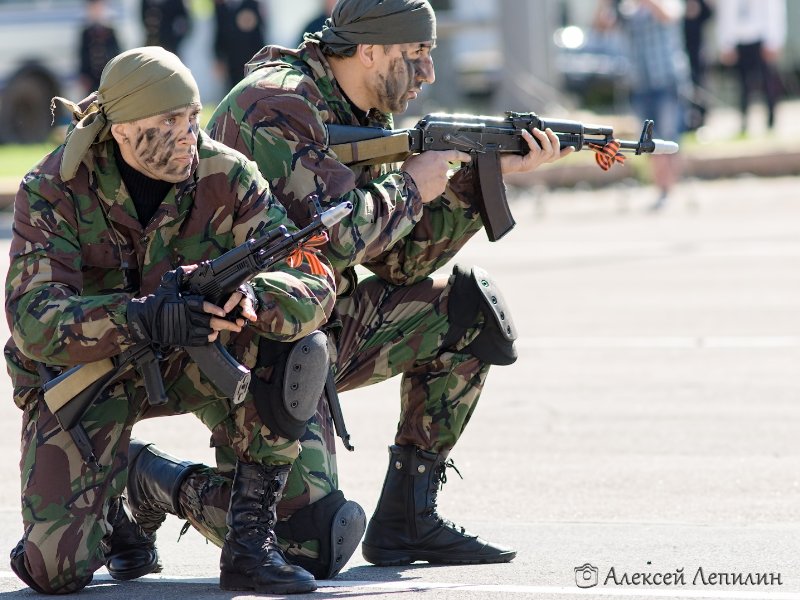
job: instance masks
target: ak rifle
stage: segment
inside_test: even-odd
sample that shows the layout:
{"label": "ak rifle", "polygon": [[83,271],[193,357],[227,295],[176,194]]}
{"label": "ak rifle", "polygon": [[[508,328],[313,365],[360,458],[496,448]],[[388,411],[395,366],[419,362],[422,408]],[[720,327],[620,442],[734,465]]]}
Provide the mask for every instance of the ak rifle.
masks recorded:
{"label": "ak rifle", "polygon": [[471,154],[484,200],[479,210],[490,241],[498,240],[514,227],[515,223],[508,205],[500,165],[500,156],[506,153],[524,155],[529,152],[528,144],[522,136],[522,130],[550,128],[558,138],[562,149],[571,147],[578,151],[587,148],[594,151],[600,167],[607,171],[614,163],[624,163],[624,153],[643,154],[672,154],[678,151],[678,143],[653,138],[653,120],[646,120],[638,141],[616,139],[611,126],[585,124],[577,121],[567,120],[542,119],[533,113],[508,112],[505,117],[494,117],[454,114],[428,114],[412,128],[393,130],[371,127],[359,127],[331,124],[327,126],[329,146],[341,162],[353,166],[400,162],[412,155],[427,151],[458,150]]}

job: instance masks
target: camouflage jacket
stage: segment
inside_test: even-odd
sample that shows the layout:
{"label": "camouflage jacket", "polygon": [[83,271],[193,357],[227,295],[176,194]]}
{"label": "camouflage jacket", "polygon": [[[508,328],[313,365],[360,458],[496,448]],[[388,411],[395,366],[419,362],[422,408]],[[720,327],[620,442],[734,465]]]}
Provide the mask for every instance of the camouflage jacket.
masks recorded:
{"label": "camouflage jacket", "polygon": [[[79,168],[76,177],[66,184],[58,175],[63,146],[55,150],[26,175],[16,196],[9,270],[6,281],[6,315],[12,335],[5,350],[8,367],[15,385],[38,387],[34,360],[59,367],[91,362],[120,353],[133,344],[127,328],[126,309],[129,299],[155,291],[165,271],[219,256],[226,251],[281,224],[296,231],[281,203],[276,202],[255,164],[201,133],[192,176],[172,188],[147,226],[143,228],[138,221],[134,205],[120,177],[113,154],[113,141],[94,145]],[[314,275],[306,261],[294,269],[281,262],[273,272],[257,275],[252,282],[259,299],[258,321],[244,331],[256,330],[268,338],[285,341],[303,337],[325,322],[333,309],[335,286],[328,264],[325,276]]]}
{"label": "camouflage jacket", "polygon": [[[462,168],[452,177],[444,196],[424,206],[418,191],[410,177],[386,166],[351,168],[341,163],[328,146],[325,124],[363,125],[392,128],[392,116],[372,111],[360,122],[334,78],[327,61],[315,43],[308,42],[295,50],[277,47],[266,47],[248,64],[249,74],[221,102],[208,125],[211,136],[254,159],[294,221],[302,224],[310,218],[305,199],[309,194],[317,193],[324,206],[342,199],[352,201],[356,210],[331,231],[331,240],[325,252],[337,272],[353,282],[352,266],[361,264],[388,281],[398,284],[412,283],[425,277],[448,261],[482,225],[478,211],[480,192],[472,168]],[[339,282],[340,292],[346,287]]]}

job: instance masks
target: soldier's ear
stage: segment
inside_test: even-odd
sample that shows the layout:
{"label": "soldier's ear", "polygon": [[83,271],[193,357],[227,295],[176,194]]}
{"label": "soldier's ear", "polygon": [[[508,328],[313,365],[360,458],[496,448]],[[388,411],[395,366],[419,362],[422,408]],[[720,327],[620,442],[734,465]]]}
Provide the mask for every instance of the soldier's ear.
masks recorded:
{"label": "soldier's ear", "polygon": [[375,53],[377,49],[377,45],[367,44],[359,44],[357,47],[356,54],[363,66],[370,68],[375,65]]}
{"label": "soldier's ear", "polygon": [[128,133],[127,124],[123,123],[122,124],[116,123],[118,124],[112,124],[111,129],[111,133],[118,145],[121,147],[128,142]]}

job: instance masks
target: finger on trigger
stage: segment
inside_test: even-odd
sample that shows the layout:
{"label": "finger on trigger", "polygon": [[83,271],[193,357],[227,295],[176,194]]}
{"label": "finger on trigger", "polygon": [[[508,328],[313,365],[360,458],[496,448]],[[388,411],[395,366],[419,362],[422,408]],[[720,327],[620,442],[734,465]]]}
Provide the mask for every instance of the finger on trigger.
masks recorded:
{"label": "finger on trigger", "polygon": [[448,162],[471,162],[471,157],[469,154],[462,151],[455,150],[451,150],[447,159]]}

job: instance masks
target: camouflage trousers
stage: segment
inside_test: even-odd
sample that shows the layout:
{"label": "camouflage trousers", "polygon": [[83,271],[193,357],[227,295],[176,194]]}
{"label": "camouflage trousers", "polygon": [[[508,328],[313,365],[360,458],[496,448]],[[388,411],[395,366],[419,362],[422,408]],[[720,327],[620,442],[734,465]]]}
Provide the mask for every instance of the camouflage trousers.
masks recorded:
{"label": "camouflage trousers", "polygon": [[[377,383],[402,374],[399,418],[394,443],[415,446],[436,452],[448,452],[455,444],[471,418],[488,373],[489,365],[460,350],[473,341],[481,331],[484,317],[478,315],[475,325],[450,348],[442,349],[442,341],[450,328],[447,313],[451,290],[447,277],[428,278],[414,285],[393,286],[373,276],[359,283],[354,294],[336,302],[343,326],[338,336],[335,375],[337,389],[342,392]],[[324,497],[338,488],[335,436],[327,404],[323,398],[300,440],[302,450],[292,469],[278,512],[279,519],[286,519],[296,511]],[[218,469],[206,468],[194,473],[183,487],[181,501],[190,522],[210,541],[221,546],[226,532],[225,517],[230,496],[230,478],[223,474],[232,471],[234,455],[229,448],[217,444]],[[300,544],[289,540],[280,540],[289,554],[317,557],[317,541]],[[347,410],[345,393],[342,397],[346,417]]]}
{"label": "camouflage trousers", "polygon": [[[95,473],[84,464],[70,436],[63,431],[41,396],[24,409],[21,440],[21,495],[24,530],[23,545],[26,569],[36,583],[46,592],[63,593],[77,591],[88,582],[95,571],[105,564],[105,544],[111,531],[107,516],[110,501],[123,493],[127,478],[127,453],[132,427],[149,409],[143,388],[132,380],[112,386],[90,407],[81,421],[89,437],[102,469]],[[272,434],[263,426],[251,400],[233,408],[199,372],[183,352],[174,354],[162,369],[169,399],[164,411],[174,413],[194,412],[209,428],[215,441],[229,449],[232,455],[245,461],[269,464],[289,464],[299,454],[299,443]]]}

